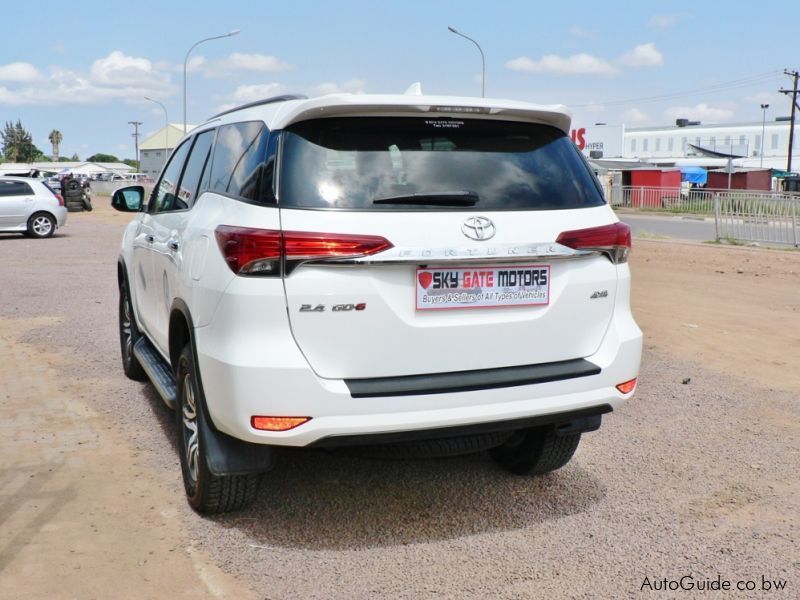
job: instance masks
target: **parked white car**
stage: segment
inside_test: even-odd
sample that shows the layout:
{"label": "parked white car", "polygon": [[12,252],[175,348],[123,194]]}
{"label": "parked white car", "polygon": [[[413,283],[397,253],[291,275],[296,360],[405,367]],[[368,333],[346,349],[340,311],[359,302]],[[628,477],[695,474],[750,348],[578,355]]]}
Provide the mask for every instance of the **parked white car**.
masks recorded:
{"label": "parked white car", "polygon": [[66,223],[68,213],[62,197],[50,189],[42,180],[22,177],[0,177],[0,232],[20,232],[36,238],[51,237],[55,231]]}
{"label": "parked white car", "polygon": [[280,446],[327,448],[358,445],[388,457],[447,455],[488,450],[499,464],[515,474],[541,474],[563,467],[572,457],[583,433],[599,428],[602,417],[632,396],[639,371],[642,337],[629,309],[629,230],[606,204],[597,181],[570,138],[570,117],[565,108],[479,98],[345,95],[316,98],[281,97],[247,105],[215,116],[180,142],[148,200],[140,185],[116,191],[111,205],[137,214],[124,233],[118,267],[120,337],[124,372],[135,380],[150,379],[177,416],[178,444],[186,492],[191,506],[202,513],[238,509],[253,500],[261,473],[270,469]]}

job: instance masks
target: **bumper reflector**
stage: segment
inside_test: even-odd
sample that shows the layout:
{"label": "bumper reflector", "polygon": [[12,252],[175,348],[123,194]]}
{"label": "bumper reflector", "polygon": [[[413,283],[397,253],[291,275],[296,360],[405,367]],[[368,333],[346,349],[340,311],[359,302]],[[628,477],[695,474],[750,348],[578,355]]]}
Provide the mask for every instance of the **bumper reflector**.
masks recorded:
{"label": "bumper reflector", "polygon": [[623,394],[628,394],[633,392],[636,387],[637,383],[637,377],[628,381],[619,384],[615,387]]}
{"label": "bumper reflector", "polygon": [[310,417],[287,417],[265,416],[251,416],[251,425],[254,429],[266,431],[286,431],[297,427],[310,420]]}

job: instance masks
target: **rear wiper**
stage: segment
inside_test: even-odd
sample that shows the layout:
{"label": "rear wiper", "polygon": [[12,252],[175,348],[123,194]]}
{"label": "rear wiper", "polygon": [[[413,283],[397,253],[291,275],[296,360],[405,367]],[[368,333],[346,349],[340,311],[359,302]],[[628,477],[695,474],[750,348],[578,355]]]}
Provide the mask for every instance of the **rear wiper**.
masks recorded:
{"label": "rear wiper", "polygon": [[443,192],[416,193],[382,197],[373,199],[373,204],[396,204],[419,205],[444,206],[472,206],[478,203],[480,198],[477,193],[470,191],[445,191]]}

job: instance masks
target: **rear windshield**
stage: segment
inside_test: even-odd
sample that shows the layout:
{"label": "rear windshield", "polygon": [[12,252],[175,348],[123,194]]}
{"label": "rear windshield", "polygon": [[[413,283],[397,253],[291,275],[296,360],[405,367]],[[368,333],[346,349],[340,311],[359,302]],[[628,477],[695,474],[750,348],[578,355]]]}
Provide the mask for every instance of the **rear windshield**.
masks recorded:
{"label": "rear windshield", "polygon": [[571,140],[562,132],[549,126],[514,122],[476,119],[396,117],[390,118],[354,117],[304,121],[287,128],[283,145],[280,182],[280,205],[290,207],[324,209],[385,210],[443,210],[472,208],[482,210],[545,210],[578,208],[602,205],[604,201],[593,176]]}

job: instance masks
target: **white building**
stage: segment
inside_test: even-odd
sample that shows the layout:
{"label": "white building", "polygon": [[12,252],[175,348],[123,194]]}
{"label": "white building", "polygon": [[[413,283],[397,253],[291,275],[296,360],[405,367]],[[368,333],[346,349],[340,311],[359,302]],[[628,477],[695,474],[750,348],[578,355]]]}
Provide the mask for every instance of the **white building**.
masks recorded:
{"label": "white building", "polygon": [[[156,179],[160,173],[169,155],[178,143],[184,136],[183,124],[170,123],[145,139],[140,143],[139,148],[140,172]],[[197,125],[187,125],[187,131],[194,129]]]}
{"label": "white building", "polygon": [[99,174],[114,174],[123,176],[135,171],[135,167],[122,163],[101,163],[82,161],[71,161],[67,162],[46,162],[24,163],[4,163],[0,164],[0,174],[5,173],[9,174],[14,173],[27,173],[34,170],[49,174],[56,174],[67,171],[75,175],[95,176]]}
{"label": "white building", "polygon": [[[622,158],[636,158],[656,163],[678,161],[678,164],[697,164],[701,166],[708,160],[700,149],[743,157],[734,161],[735,166],[772,168],[783,170],[787,168],[789,129],[789,121],[769,121],[763,124],[763,140],[762,135],[762,122],[730,123],[726,124],[633,128],[626,129]],[[800,140],[795,136],[792,161],[792,170],[800,170]],[[800,126],[796,126],[796,134],[800,133]]]}
{"label": "white building", "polygon": [[[717,166],[727,163],[724,159],[707,157],[699,148],[723,154],[730,154],[743,157],[734,160],[733,164],[738,167],[786,169],[790,122],[782,121],[766,121],[763,125],[764,132],[762,141],[762,121],[737,123],[627,128],[623,126],[610,126],[601,124],[584,127],[577,126],[573,133],[573,138],[588,158],[639,160],[656,164],[673,165]],[[792,163],[792,171],[800,171],[800,121],[796,124]],[[598,146],[602,153],[598,156]]]}

